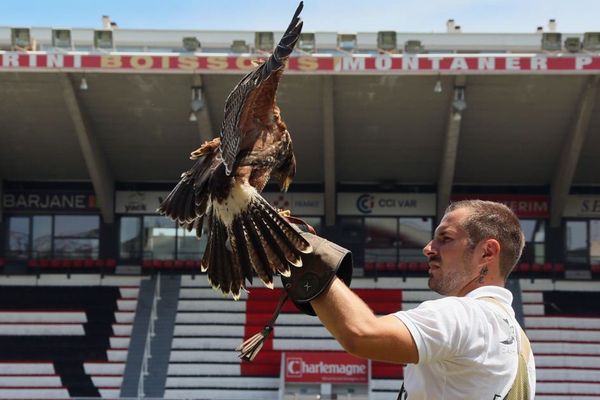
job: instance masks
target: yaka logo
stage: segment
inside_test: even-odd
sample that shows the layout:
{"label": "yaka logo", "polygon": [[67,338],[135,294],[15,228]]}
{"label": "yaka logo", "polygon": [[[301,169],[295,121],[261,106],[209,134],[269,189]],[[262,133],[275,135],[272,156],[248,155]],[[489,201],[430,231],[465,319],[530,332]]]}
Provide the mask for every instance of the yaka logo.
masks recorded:
{"label": "yaka logo", "polygon": [[374,196],[373,196],[369,194],[363,194],[357,198],[356,206],[359,211],[363,213],[368,214],[372,212],[374,205],[375,201],[374,200]]}

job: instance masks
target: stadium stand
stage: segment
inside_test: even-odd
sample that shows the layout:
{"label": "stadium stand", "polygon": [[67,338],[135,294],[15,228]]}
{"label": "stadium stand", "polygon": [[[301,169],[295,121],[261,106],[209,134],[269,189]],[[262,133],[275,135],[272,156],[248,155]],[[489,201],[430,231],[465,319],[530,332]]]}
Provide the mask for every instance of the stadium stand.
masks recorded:
{"label": "stadium stand", "polygon": [[139,278],[129,277],[113,277],[100,281],[96,275],[74,276],[70,279],[60,275],[47,275],[35,280],[24,278],[7,278],[0,280],[0,398],[59,398],[82,397],[118,397],[124,368],[131,327],[136,308]]}
{"label": "stadium stand", "polygon": [[534,283],[527,280],[521,280],[525,325],[535,355],[537,372],[537,390],[536,399],[548,400],[583,399],[600,398],[600,308],[600,294],[597,286],[591,282],[573,282],[561,281],[554,284],[546,280],[539,280]]}

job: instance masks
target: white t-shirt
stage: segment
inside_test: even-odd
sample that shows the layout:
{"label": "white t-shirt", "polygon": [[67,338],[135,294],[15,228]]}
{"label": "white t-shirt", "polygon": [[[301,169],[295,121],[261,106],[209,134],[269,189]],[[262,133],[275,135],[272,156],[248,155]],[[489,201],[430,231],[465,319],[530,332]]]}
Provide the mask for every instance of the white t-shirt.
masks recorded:
{"label": "white t-shirt", "polygon": [[[450,297],[424,302],[418,307],[411,310],[398,312],[393,314],[407,326],[417,346],[419,357],[418,363],[406,366],[404,374],[404,381],[409,400],[501,400],[506,396],[516,376],[521,337],[518,324],[511,307],[512,295],[509,290],[495,286],[484,286],[474,290],[464,297]],[[531,400],[535,396],[535,367],[533,355],[530,351],[528,365],[529,381],[531,389]],[[493,297],[505,307],[478,299],[482,297]]]}

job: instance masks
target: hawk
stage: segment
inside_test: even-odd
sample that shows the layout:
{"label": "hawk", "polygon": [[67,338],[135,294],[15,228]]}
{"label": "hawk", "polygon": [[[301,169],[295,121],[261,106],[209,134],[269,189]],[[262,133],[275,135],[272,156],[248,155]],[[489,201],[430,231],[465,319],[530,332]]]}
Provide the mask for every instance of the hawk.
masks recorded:
{"label": "hawk", "polygon": [[275,97],[279,82],[290,54],[299,38],[303,23],[298,17],[304,5],[301,1],[291,22],[271,56],[262,64],[242,78],[226,99],[220,136],[207,142],[191,153],[190,159],[197,160],[190,170],[182,174],[179,182],[161,204],[157,212],[171,218],[189,231],[194,230],[199,239],[205,219],[208,227],[208,240],[201,264],[202,271],[207,273],[208,279],[213,287],[238,299],[247,282],[252,282],[254,272],[268,287],[273,288],[273,275],[278,273],[284,276],[290,276],[290,267],[302,267],[301,255],[312,253],[312,246],[259,194],[270,179],[277,180],[282,191],[286,191],[296,172],[296,163],[289,131],[281,116]]}

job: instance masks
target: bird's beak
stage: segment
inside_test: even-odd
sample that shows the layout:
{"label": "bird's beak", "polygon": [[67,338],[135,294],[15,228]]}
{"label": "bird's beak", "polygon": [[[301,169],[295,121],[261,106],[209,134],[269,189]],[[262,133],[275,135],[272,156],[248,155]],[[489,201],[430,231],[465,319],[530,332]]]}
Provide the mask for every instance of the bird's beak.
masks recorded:
{"label": "bird's beak", "polygon": [[290,184],[292,183],[292,178],[288,177],[286,177],[281,186],[283,192],[287,192],[288,189]]}

